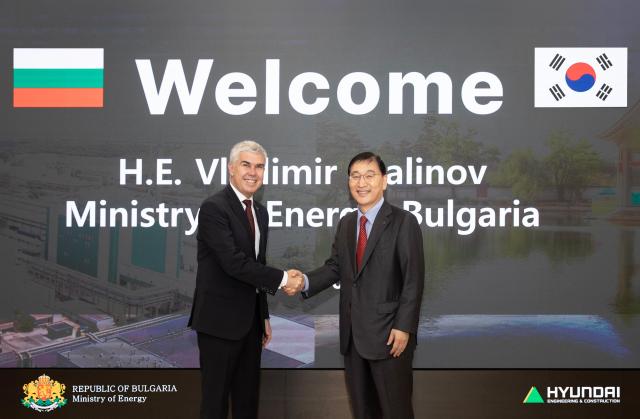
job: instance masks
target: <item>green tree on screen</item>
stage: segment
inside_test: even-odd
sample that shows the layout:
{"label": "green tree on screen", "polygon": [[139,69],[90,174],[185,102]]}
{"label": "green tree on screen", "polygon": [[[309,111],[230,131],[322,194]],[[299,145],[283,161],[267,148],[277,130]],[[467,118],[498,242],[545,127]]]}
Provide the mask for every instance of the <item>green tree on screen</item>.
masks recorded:
{"label": "green tree on screen", "polygon": [[517,150],[510,154],[502,163],[497,178],[498,183],[510,186],[514,195],[522,199],[529,200],[535,200],[548,182],[544,166],[541,160],[536,157],[531,149],[527,148],[522,150]]}
{"label": "green tree on screen", "polygon": [[543,162],[545,169],[548,174],[551,186],[555,188],[558,201],[570,201],[574,202],[581,199],[583,190],[597,179],[603,167],[603,162],[586,139],[581,139],[576,141],[572,140],[569,134],[563,131],[554,131],[546,142],[549,152]]}
{"label": "green tree on screen", "polygon": [[[487,145],[475,139],[477,132],[472,129],[463,130],[457,122],[431,116],[426,116],[422,132],[416,142],[415,149],[417,155],[423,155],[434,163],[447,167],[458,165],[466,166],[471,165],[477,166],[486,165],[490,167],[500,160],[500,152],[498,147]],[[452,196],[455,197],[455,188],[451,187]]]}

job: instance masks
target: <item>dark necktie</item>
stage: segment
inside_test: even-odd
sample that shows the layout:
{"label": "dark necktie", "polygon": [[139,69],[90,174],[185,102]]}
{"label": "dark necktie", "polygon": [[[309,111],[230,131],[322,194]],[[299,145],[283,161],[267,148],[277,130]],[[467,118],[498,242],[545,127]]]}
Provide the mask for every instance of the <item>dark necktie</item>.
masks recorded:
{"label": "dark necktie", "polygon": [[252,211],[252,201],[250,200],[242,200],[245,205],[245,212],[250,226],[252,243],[256,244],[255,243],[255,226],[254,219]]}
{"label": "dark necktie", "polygon": [[367,237],[365,225],[368,219],[363,215],[360,219],[360,225],[357,244],[356,256],[357,268],[359,272],[361,266],[362,260],[364,255],[367,242]]}

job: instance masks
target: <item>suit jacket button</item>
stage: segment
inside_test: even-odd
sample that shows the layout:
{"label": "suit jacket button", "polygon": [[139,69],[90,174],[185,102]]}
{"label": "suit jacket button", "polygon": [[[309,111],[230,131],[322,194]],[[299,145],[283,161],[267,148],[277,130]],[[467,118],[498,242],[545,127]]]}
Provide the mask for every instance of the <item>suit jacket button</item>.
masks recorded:
{"label": "suit jacket button", "polygon": [[357,288],[357,283],[354,282],[353,285],[354,288]]}

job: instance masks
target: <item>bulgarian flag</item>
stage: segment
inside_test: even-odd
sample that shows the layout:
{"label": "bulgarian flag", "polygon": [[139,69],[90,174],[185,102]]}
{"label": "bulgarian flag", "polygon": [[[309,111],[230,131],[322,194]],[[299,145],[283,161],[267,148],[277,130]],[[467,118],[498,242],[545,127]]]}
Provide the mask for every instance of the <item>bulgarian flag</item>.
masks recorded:
{"label": "bulgarian flag", "polygon": [[103,48],[14,48],[14,67],[13,71],[14,85],[14,107],[31,107],[44,108],[67,107],[103,107],[104,53]]}

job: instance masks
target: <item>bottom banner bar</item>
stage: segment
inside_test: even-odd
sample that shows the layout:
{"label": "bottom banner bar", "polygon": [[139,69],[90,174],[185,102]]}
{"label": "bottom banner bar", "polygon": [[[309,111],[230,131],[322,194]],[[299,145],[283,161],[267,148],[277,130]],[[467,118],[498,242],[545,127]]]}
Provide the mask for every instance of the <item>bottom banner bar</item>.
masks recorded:
{"label": "bottom banner bar", "polygon": [[[640,411],[640,370],[484,370],[415,370],[413,401],[416,418],[538,418],[542,417],[565,418],[637,418]],[[200,372],[195,369],[3,369],[0,375],[0,418],[32,418],[52,410],[58,418],[178,418],[182,419],[199,417],[200,400]],[[342,370],[262,370],[259,418],[323,418],[352,418]]]}

